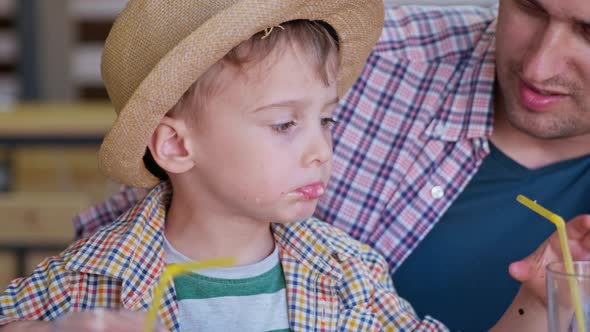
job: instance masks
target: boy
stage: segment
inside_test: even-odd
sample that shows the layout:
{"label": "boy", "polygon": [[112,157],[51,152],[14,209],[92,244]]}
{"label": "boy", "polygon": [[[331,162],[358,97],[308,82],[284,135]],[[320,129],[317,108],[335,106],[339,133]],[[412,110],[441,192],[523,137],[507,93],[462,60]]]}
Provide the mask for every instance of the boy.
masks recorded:
{"label": "boy", "polygon": [[[332,112],[339,98],[353,83],[381,29],[383,7],[381,0],[302,0],[166,1],[131,0],[116,22],[106,44],[103,59],[103,78],[119,116],[101,147],[100,159],[103,170],[111,177],[130,186],[153,187],[146,197],[114,222],[87,239],[77,242],[57,257],[47,258],[29,278],[15,280],[0,297],[0,323],[16,330],[51,328],[48,322],[64,316],[56,330],[72,328],[89,329],[99,324],[129,325],[131,311],[145,311],[152,303],[153,290],[166,264],[218,257],[235,257],[237,266],[197,272],[176,278],[165,294],[158,316],[171,331],[281,331],[285,330],[360,331],[447,331],[442,324],[428,317],[421,321],[408,303],[395,294],[385,262],[377,253],[323,222],[309,218],[325,188],[330,173]],[[527,323],[510,309],[498,330],[518,330]],[[544,315],[543,307],[532,301],[540,315],[527,309],[527,318]],[[85,322],[85,311],[102,313]],[[98,308],[122,310],[101,312]]]}
{"label": "boy", "polygon": [[338,99],[351,86],[381,30],[383,17],[382,0],[262,1],[155,1],[131,0],[117,20],[105,46],[102,70],[108,91],[119,117],[104,141],[100,154],[101,168],[114,179],[132,186],[154,187],[144,199],[115,222],[88,239],[77,242],[60,255],[43,261],[31,277],[14,281],[1,297],[0,325],[23,320],[53,320],[67,313],[99,308],[146,310],[151,304],[153,290],[165,264],[219,257],[235,257],[236,267],[200,271],[176,278],[165,294],[159,317],[171,331],[215,331],[224,330],[260,331],[445,329],[436,320],[418,320],[410,306],[395,295],[384,260],[375,252],[328,225],[310,218],[320,197],[323,193],[331,171],[331,126]]}

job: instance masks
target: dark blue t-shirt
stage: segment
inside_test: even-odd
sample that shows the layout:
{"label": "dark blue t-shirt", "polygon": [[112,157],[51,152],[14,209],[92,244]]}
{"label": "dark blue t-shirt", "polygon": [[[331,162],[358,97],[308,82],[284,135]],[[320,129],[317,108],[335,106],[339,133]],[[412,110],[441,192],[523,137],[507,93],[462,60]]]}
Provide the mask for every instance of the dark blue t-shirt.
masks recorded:
{"label": "dark blue t-shirt", "polygon": [[577,215],[590,212],[590,155],[564,161],[533,170],[523,167],[491,145],[491,152],[467,187],[428,235],[393,275],[394,284],[399,293],[412,304],[420,316],[429,315],[443,322],[453,331],[487,331],[502,315],[513,299],[520,285],[508,275],[508,264],[527,256],[543,242],[555,229],[553,224],[516,202],[516,195],[523,194],[563,217],[566,221]]}

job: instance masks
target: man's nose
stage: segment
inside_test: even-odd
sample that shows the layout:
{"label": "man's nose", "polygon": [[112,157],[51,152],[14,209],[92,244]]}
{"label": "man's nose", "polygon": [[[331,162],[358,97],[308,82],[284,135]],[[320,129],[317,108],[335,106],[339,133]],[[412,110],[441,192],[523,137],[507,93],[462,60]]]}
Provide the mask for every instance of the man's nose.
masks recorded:
{"label": "man's nose", "polygon": [[568,62],[569,38],[568,28],[565,25],[549,23],[545,28],[540,35],[535,38],[530,44],[530,49],[525,54],[523,61],[523,71],[524,79],[532,83],[542,83],[550,79],[558,76],[565,71]]}

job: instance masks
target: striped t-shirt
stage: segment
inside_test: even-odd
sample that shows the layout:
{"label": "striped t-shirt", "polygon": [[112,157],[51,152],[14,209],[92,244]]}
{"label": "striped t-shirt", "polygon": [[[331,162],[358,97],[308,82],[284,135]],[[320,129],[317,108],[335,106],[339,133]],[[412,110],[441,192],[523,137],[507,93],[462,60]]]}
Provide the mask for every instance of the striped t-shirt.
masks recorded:
{"label": "striped t-shirt", "polygon": [[[202,270],[173,278],[179,307],[179,322],[181,331],[221,331],[225,332],[240,331],[272,332],[283,331],[289,331],[284,275],[279,258],[277,245],[273,253],[263,260],[254,264],[243,266]],[[166,264],[187,262],[191,260],[179,252],[165,239],[164,244]]]}

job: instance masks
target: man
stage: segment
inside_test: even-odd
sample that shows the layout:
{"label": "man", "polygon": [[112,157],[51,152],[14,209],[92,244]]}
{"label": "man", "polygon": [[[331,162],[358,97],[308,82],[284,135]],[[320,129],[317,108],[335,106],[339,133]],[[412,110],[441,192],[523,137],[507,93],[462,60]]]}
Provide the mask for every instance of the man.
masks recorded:
{"label": "man", "polygon": [[[334,172],[328,191],[316,214],[376,249],[386,257],[398,291],[423,315],[428,314],[446,323],[451,330],[478,331],[490,328],[508,306],[520,286],[507,273],[509,264],[527,255],[554,231],[554,227],[515,202],[516,194],[525,194],[568,219],[590,211],[585,199],[590,193],[590,96],[584,93],[590,88],[590,3],[586,0],[500,0],[499,8],[471,8],[401,7],[388,10],[382,38],[374,49],[360,78],[341,104],[338,114],[341,123],[335,128]],[[90,233],[99,225],[112,220],[135,201],[141,192],[126,191],[76,219],[79,236]],[[530,277],[530,259],[510,265],[510,274],[520,282]]]}

